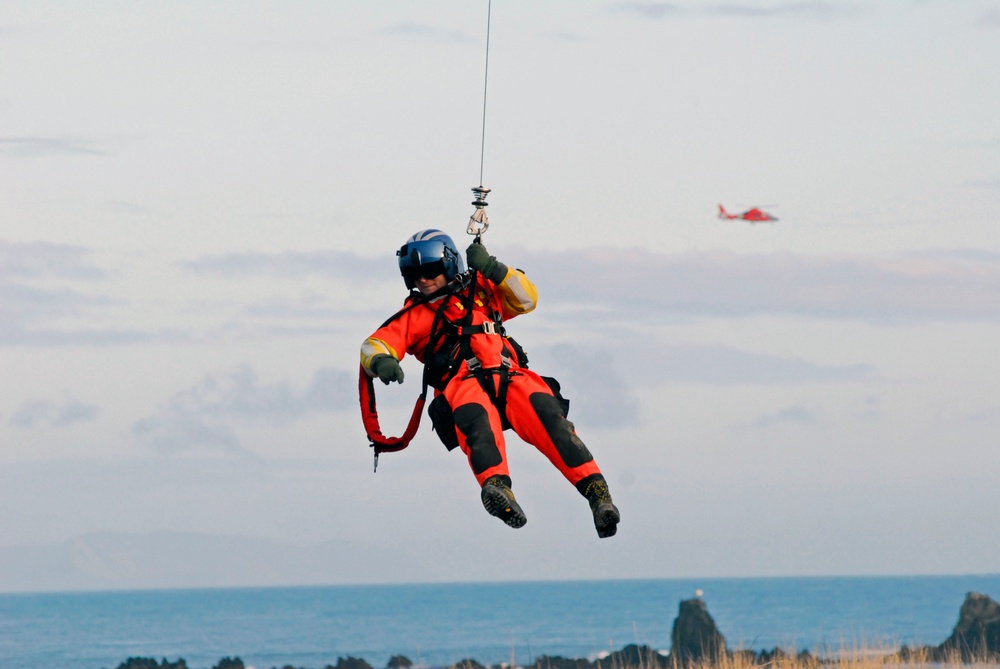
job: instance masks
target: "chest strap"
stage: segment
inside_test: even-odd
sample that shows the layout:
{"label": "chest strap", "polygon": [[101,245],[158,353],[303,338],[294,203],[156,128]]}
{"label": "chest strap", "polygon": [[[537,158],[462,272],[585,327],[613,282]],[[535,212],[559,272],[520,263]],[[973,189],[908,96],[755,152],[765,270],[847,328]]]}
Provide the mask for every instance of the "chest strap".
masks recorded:
{"label": "chest strap", "polygon": [[512,366],[508,351],[504,349],[501,353],[501,367],[485,369],[477,358],[471,357],[465,361],[470,373],[463,378],[475,377],[478,382],[492,403],[496,408],[501,419],[502,429],[509,429],[510,425],[506,415],[506,395],[510,377],[520,374],[515,370],[510,370]]}

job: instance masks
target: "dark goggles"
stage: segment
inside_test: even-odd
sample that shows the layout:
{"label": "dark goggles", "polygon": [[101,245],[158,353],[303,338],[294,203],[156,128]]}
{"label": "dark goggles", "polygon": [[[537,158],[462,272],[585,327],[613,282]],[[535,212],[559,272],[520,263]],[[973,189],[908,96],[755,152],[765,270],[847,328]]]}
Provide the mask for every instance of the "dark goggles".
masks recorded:
{"label": "dark goggles", "polygon": [[402,267],[401,270],[402,276],[408,281],[413,282],[421,278],[430,280],[445,274],[445,265],[442,259],[421,265]]}

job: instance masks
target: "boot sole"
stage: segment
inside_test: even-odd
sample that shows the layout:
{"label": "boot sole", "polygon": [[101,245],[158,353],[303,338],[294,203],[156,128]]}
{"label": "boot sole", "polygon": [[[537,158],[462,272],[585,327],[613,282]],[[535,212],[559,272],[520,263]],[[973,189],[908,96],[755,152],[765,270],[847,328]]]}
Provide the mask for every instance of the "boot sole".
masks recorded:
{"label": "boot sole", "polygon": [[617,531],[617,526],[620,521],[620,514],[614,505],[602,505],[606,508],[599,508],[595,515],[595,527],[600,538],[606,538],[614,536]]}
{"label": "boot sole", "polygon": [[507,497],[501,489],[493,486],[487,486],[482,489],[481,497],[485,509],[492,515],[499,518],[509,526],[516,529],[525,525],[527,521],[526,517],[517,502]]}

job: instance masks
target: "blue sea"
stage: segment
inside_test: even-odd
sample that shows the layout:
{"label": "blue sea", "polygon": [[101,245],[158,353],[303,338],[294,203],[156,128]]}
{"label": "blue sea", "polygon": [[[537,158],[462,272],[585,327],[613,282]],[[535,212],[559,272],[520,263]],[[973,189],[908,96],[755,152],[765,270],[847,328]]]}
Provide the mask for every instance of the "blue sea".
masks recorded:
{"label": "blue sea", "polygon": [[0,594],[0,669],[113,669],[129,657],[184,658],[191,669],[210,669],[224,657],[237,657],[256,669],[290,666],[320,669],[342,657],[362,658],[378,669],[399,653],[421,666],[440,667],[471,657],[486,665],[502,663],[528,664],[540,655],[594,658],[636,642],[669,651],[671,627],[681,600],[692,598],[698,590],[730,647],[804,649],[826,654],[860,646],[890,649],[901,645],[938,644],[950,634],[967,591],[981,592],[1000,600],[1000,575],[962,576],[712,579],[345,586],[25,594]]}

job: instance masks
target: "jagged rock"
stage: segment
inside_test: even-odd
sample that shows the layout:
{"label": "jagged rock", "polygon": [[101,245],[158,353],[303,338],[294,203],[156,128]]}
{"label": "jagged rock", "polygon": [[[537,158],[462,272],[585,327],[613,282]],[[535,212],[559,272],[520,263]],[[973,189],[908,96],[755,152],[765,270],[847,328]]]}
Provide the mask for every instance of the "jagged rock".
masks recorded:
{"label": "jagged rock", "polygon": [[394,655],[389,660],[385,669],[406,669],[412,666],[413,662],[408,658],[402,655]]}
{"label": "jagged rock", "polygon": [[797,664],[801,667],[813,667],[819,665],[819,659],[814,656],[807,650],[801,650],[796,657]]}
{"label": "jagged rock", "polygon": [[151,658],[130,657],[124,662],[119,665],[116,669],[188,669],[185,660],[180,658],[175,662],[170,662],[164,657],[161,663],[157,663],[155,659]]}
{"label": "jagged rock", "polygon": [[475,659],[467,658],[460,661],[450,666],[449,669],[487,669]]}
{"label": "jagged rock", "polygon": [[673,624],[671,639],[672,644],[670,657],[672,662],[682,664],[704,661],[714,662],[728,655],[725,639],[718,629],[702,599],[681,600],[679,607],[679,613]]}
{"label": "jagged rock", "polygon": [[245,665],[239,657],[232,658],[226,657],[220,660],[220,662],[212,669],[245,669]]}
{"label": "jagged rock", "polygon": [[327,665],[326,669],[373,669],[369,663],[363,659],[347,656],[346,658],[338,656],[337,665]]}
{"label": "jagged rock", "polygon": [[937,647],[927,645],[916,647],[911,647],[903,645],[898,653],[886,657],[886,663],[905,663],[919,665],[928,664],[935,661],[938,655],[938,651]]}
{"label": "jagged rock", "polygon": [[584,658],[565,658],[561,656],[540,656],[530,665],[525,669],[592,669],[595,664]]}
{"label": "jagged rock", "polygon": [[947,658],[960,657],[963,662],[982,660],[991,660],[1000,657],[1000,604],[983,594],[969,592],[960,609],[958,621],[950,637],[937,647],[937,658],[941,660]]}
{"label": "jagged rock", "polygon": [[624,667],[644,667],[650,669],[668,666],[668,659],[656,650],[646,645],[629,644],[619,651],[615,651],[606,657],[597,660],[594,664],[597,669],[614,669]]}
{"label": "jagged rock", "polygon": [[789,664],[792,656],[786,651],[779,647],[775,647],[771,650],[762,649],[757,656],[756,664],[766,665]]}

